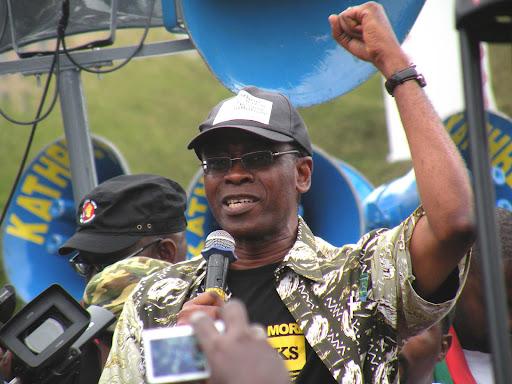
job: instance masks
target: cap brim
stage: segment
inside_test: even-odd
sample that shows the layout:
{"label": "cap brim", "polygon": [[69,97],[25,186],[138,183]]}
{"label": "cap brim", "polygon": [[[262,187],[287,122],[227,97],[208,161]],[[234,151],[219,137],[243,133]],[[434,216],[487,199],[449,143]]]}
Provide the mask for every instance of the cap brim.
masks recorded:
{"label": "cap brim", "polygon": [[84,231],[79,231],[74,234],[58,251],[60,255],[66,255],[76,250],[102,254],[106,254],[116,252],[129,247],[136,243],[142,236],[111,234],[104,234],[92,233]]}
{"label": "cap brim", "polygon": [[222,129],[230,128],[235,129],[239,129],[246,132],[252,133],[270,140],[278,142],[291,142],[295,141],[293,138],[284,134],[267,129],[253,126],[244,125],[236,124],[231,125],[223,125],[210,128],[198,134],[188,145],[187,149],[196,149],[201,142],[205,140],[207,136],[217,133]]}

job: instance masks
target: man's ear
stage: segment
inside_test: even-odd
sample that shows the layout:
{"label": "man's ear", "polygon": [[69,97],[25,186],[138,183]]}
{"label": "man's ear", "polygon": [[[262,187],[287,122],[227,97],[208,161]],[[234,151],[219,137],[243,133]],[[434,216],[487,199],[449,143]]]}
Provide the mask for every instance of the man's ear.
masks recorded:
{"label": "man's ear", "polygon": [[308,156],[304,156],[306,157],[301,157],[297,160],[296,164],[297,174],[297,191],[301,194],[307,192],[310,188],[313,168],[313,164],[312,157]]}
{"label": "man's ear", "polygon": [[166,261],[171,263],[175,263],[177,254],[178,248],[174,240],[170,238],[165,238],[159,242],[157,251],[160,260]]}
{"label": "man's ear", "polygon": [[438,356],[437,361],[441,361],[445,358],[452,343],[452,335],[447,333],[448,334],[446,334],[442,336],[441,345],[441,350]]}

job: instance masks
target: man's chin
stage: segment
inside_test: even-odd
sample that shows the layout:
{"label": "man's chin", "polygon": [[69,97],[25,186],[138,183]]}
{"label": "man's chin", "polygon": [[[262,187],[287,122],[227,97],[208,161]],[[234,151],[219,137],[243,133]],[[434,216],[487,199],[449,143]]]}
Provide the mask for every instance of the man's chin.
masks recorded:
{"label": "man's chin", "polygon": [[227,225],[221,225],[222,229],[232,235],[235,240],[239,241],[248,241],[250,242],[262,240],[263,237],[260,230],[258,230],[256,226],[250,225],[252,226],[247,226],[240,224],[225,223]]}
{"label": "man's chin", "polygon": [[256,241],[261,239],[261,237],[257,232],[256,234],[255,230],[247,229],[234,228],[231,230],[227,230],[227,232],[231,234],[236,240],[241,241]]}

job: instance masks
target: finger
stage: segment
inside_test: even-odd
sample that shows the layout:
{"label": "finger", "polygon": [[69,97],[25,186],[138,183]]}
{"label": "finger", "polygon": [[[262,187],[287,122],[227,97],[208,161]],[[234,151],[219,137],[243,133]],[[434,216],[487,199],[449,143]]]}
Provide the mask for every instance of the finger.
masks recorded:
{"label": "finger", "polygon": [[199,295],[191,300],[187,301],[182,308],[178,313],[177,318],[177,325],[183,325],[189,323],[189,318],[192,313],[198,309],[204,311],[210,315],[214,320],[219,318],[218,308],[225,304],[223,300],[216,294],[212,292],[204,292]]}
{"label": "finger", "polygon": [[365,7],[361,8],[361,6],[355,6],[353,7],[348,7],[339,14],[343,16],[343,17],[352,19],[354,22],[354,24],[358,24],[362,16],[362,11]]}
{"label": "finger", "polygon": [[259,340],[266,340],[267,338],[267,333],[262,325],[258,324],[252,324],[250,327],[253,338]]}
{"label": "finger", "polygon": [[249,323],[247,312],[242,302],[236,299],[233,299],[224,306],[220,312],[220,316],[223,320],[225,324],[226,328],[230,332],[236,332],[234,333],[244,332],[248,329]]}
{"label": "finger", "polygon": [[221,306],[225,303],[224,302],[220,296],[213,292],[203,292],[193,299],[184,304],[184,306],[188,304],[189,303],[200,305],[210,305]]}
{"label": "finger", "polygon": [[223,298],[214,292],[210,291],[205,293],[210,295],[211,304],[209,305],[213,305],[221,307],[225,305],[226,303]]}
{"label": "finger", "polygon": [[337,40],[338,37],[341,36],[342,32],[340,25],[338,21],[338,15],[333,14],[328,17],[329,24],[330,22],[331,30],[333,38]]}
{"label": "finger", "polygon": [[219,336],[219,333],[214,324],[213,320],[205,313],[200,311],[195,311],[190,317],[190,323],[193,328],[199,343],[204,352],[207,353],[212,349],[215,338]]}
{"label": "finger", "polygon": [[331,30],[332,36],[340,45],[346,49],[348,49],[349,44],[353,37],[345,31],[342,24],[342,20],[341,15],[330,15],[328,19],[331,26]]}
{"label": "finger", "polygon": [[205,313],[209,317],[214,320],[216,320],[220,318],[219,309],[220,307],[216,306],[212,306],[208,305],[209,306],[199,305],[190,305],[186,307],[185,306],[178,312],[177,319],[177,325],[184,325],[190,323],[190,318],[194,313],[199,311]]}
{"label": "finger", "polygon": [[346,34],[352,38],[362,38],[361,30],[362,32],[362,27],[358,20],[351,16],[345,11],[339,15],[339,22],[342,32]]}

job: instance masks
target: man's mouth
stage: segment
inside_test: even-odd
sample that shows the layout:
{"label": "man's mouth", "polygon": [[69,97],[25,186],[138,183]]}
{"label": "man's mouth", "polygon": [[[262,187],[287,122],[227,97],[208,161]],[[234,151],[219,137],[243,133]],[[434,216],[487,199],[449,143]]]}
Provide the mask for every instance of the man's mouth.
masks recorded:
{"label": "man's mouth", "polygon": [[225,204],[230,208],[235,208],[243,206],[247,204],[255,203],[257,199],[253,198],[243,197],[245,198],[230,198],[225,201]]}
{"label": "man's mouth", "polygon": [[244,213],[252,209],[259,200],[258,198],[251,196],[230,196],[223,199],[223,203],[227,210],[227,213],[230,214],[236,215]]}

